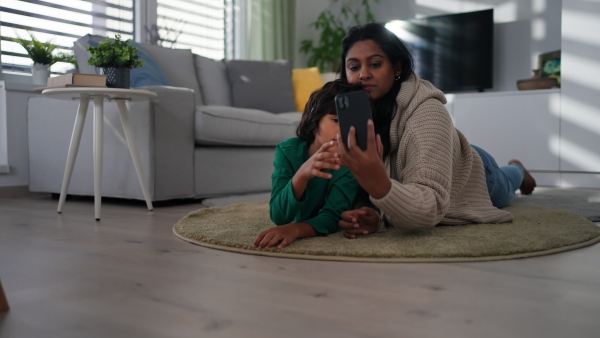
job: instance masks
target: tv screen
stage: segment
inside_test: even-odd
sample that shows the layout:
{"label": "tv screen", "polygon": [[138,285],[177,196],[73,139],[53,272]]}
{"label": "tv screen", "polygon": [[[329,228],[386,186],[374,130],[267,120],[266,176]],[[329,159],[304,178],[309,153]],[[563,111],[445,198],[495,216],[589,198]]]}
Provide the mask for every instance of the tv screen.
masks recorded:
{"label": "tv screen", "polygon": [[386,27],[397,35],[408,45],[412,52],[415,60],[415,69],[418,76],[431,82],[438,88],[447,93],[488,89],[493,87],[493,45],[494,34],[493,9],[479,11],[437,16],[402,21],[398,20],[389,22]]}

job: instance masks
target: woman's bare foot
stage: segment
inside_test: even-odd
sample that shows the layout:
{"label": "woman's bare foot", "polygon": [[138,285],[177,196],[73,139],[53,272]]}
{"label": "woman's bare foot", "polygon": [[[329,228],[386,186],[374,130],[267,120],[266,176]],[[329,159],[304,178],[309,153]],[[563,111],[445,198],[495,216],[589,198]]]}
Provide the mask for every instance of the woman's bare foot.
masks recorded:
{"label": "woman's bare foot", "polygon": [[509,165],[513,163],[515,163],[519,165],[524,168],[524,178],[520,187],[519,188],[521,194],[527,195],[531,194],[536,186],[536,182],[532,175],[529,172],[520,161],[516,159],[513,159],[508,162]]}

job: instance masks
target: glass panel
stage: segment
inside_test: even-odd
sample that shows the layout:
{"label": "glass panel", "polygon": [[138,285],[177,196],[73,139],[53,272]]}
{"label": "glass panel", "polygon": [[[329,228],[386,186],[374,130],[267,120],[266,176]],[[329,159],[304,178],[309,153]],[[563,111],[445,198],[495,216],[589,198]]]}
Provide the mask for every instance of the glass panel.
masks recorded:
{"label": "glass panel", "polygon": [[226,13],[226,1],[222,0],[157,0],[157,18],[158,36],[154,35],[154,39],[158,45],[169,48],[191,49],[195,53],[209,58],[218,59],[225,59],[226,33],[225,25]]}
{"label": "glass panel", "polygon": [[[86,34],[94,34],[113,37],[115,33],[120,33],[126,39],[132,39],[134,31],[134,23],[133,12],[134,0],[25,0],[21,1],[13,0],[2,0],[0,10],[0,34],[2,38],[2,51],[1,56],[2,72],[9,73],[29,74],[32,61],[20,45],[10,40],[11,37],[19,37],[29,39],[28,30],[39,40],[43,42],[49,41],[59,46],[56,51],[70,53],[73,48],[73,41]],[[67,63],[55,63],[51,69],[53,73],[63,73],[74,67]]]}

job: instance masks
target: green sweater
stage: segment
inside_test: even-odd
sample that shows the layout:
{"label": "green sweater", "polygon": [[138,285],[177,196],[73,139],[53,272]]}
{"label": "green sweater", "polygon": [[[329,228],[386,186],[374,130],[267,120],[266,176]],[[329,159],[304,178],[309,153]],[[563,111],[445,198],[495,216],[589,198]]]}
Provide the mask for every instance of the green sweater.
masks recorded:
{"label": "green sweater", "polygon": [[270,218],[277,225],[282,225],[294,222],[306,222],[319,233],[326,234],[338,231],[338,223],[341,213],[351,208],[359,186],[347,168],[342,166],[339,170],[325,170],[334,176],[330,179],[314,177],[308,182],[306,189],[300,201],[295,199],[292,188],[292,179],[294,175],[308,158],[308,143],[298,138],[290,138],[278,144],[275,151],[274,170],[272,177],[272,189],[270,203]]}

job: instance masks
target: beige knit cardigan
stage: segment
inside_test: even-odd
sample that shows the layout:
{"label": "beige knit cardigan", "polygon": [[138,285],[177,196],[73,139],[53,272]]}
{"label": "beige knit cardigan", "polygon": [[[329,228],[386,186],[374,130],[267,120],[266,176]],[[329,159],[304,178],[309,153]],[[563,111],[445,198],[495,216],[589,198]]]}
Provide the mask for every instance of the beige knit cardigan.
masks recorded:
{"label": "beige knit cardigan", "polygon": [[447,101],[443,93],[429,82],[412,75],[409,79],[404,82],[396,99],[397,110],[391,124],[390,133],[392,151],[385,160],[389,176],[392,180],[392,189],[381,199],[370,198],[374,205],[379,208],[386,224],[398,227],[415,229],[432,227],[439,224],[496,223],[513,221],[513,217],[510,213],[499,209],[492,205],[486,185],[486,178],[482,161],[477,152],[472,148],[464,135],[454,127],[453,122],[444,105]]}

